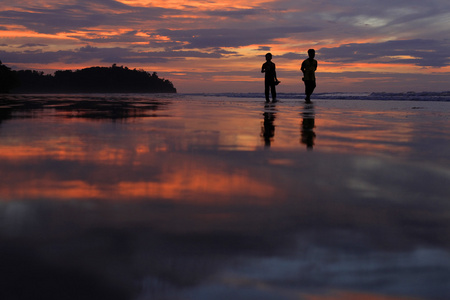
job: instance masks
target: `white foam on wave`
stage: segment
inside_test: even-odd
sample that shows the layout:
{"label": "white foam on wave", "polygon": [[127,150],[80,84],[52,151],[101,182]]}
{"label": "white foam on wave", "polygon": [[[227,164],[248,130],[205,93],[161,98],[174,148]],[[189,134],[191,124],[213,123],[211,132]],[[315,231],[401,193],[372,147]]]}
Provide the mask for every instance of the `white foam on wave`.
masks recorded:
{"label": "white foam on wave", "polygon": [[[333,93],[317,93],[312,97],[315,99],[328,99],[351,100],[379,100],[388,101],[392,100],[399,101],[439,101],[450,102],[450,91],[445,91],[443,92],[413,92],[391,93],[387,92],[345,93],[341,92]],[[198,93],[189,95],[213,97],[245,98],[264,98],[264,93]],[[304,93],[278,93],[278,99],[283,100],[291,99],[293,100],[304,99]]]}

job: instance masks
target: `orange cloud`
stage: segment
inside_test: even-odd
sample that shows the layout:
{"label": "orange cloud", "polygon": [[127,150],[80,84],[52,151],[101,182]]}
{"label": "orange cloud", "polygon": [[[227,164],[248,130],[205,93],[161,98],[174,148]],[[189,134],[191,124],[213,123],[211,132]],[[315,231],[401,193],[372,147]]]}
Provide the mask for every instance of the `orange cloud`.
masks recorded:
{"label": "orange cloud", "polygon": [[221,9],[230,10],[230,8],[235,9],[247,9],[261,4],[267,2],[262,0],[247,0],[244,2],[237,3],[236,1],[224,0],[226,1],[206,1],[196,0],[192,1],[184,0],[167,0],[155,6],[155,1],[151,0],[119,0],[117,1],[127,5],[141,7],[145,7],[152,6],[168,8],[175,9],[193,9],[208,10]]}

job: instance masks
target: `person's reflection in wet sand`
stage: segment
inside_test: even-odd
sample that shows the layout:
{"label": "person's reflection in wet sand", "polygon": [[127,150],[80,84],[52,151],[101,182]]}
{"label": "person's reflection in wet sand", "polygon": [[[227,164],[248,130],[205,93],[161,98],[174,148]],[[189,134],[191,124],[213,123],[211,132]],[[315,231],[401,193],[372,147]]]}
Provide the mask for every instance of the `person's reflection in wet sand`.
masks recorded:
{"label": "person's reflection in wet sand", "polygon": [[312,150],[315,144],[314,140],[315,142],[316,135],[314,131],[315,125],[315,117],[314,108],[312,103],[307,103],[304,107],[303,111],[301,114],[302,118],[301,129],[301,143],[305,144],[308,150]]}
{"label": "person's reflection in wet sand", "polygon": [[275,127],[274,123],[276,116],[276,105],[273,103],[266,103],[264,107],[264,114],[263,112],[264,119],[261,126],[261,136],[263,139],[266,147],[270,147],[275,135]]}

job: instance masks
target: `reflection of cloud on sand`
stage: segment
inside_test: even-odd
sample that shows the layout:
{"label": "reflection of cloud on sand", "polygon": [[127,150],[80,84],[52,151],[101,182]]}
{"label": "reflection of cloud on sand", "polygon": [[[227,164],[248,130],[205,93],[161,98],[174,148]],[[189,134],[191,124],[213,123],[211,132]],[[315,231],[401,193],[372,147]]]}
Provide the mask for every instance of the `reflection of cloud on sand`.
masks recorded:
{"label": "reflection of cloud on sand", "polygon": [[[121,196],[131,198],[145,198],[150,199],[155,198],[172,199],[170,200],[185,201],[191,203],[202,202],[211,203],[211,197],[216,197],[216,200],[222,199],[227,202],[233,202],[236,196],[244,197],[247,196],[259,198],[268,198],[272,199],[277,193],[277,189],[269,184],[258,181],[244,174],[237,174],[217,173],[206,170],[198,169],[191,173],[185,169],[175,173],[162,176],[167,179],[160,182],[121,182],[118,186],[118,191]],[[260,199],[254,201],[261,204]]]}
{"label": "reflection of cloud on sand", "polygon": [[304,298],[306,300],[417,300],[421,299],[414,297],[414,298],[399,296],[389,296],[377,293],[369,294],[371,293],[361,293],[350,291],[335,291],[320,295],[305,295]]}
{"label": "reflection of cloud on sand", "polygon": [[21,189],[16,186],[0,186],[0,192],[4,200],[23,199],[56,199],[60,200],[83,199],[94,199],[104,196],[99,188],[85,181],[78,180],[74,181],[69,181],[57,180],[50,178],[45,179],[39,179],[22,182],[19,184],[25,184],[26,188]]}
{"label": "reflection of cloud on sand", "polygon": [[[120,165],[127,163],[129,154],[127,150],[110,147],[101,146],[95,151],[87,152],[85,148],[87,145],[82,141],[76,138],[69,139],[50,139],[45,142],[47,143],[40,143],[33,146],[21,145],[0,145],[0,158],[5,159],[18,161],[23,160],[50,158],[61,160],[78,161],[94,161]],[[136,153],[143,153],[141,149],[136,149]]]}
{"label": "reflection of cloud on sand", "polygon": [[[279,295],[301,295],[306,299],[351,299],[357,295],[370,300],[396,300],[395,295],[413,295],[420,299],[441,299],[426,296],[445,292],[450,262],[448,251],[450,246],[445,238],[449,234],[448,205],[448,187],[423,185],[424,177],[431,182],[442,180],[442,174],[421,166],[375,158],[367,162],[361,157],[315,153],[311,157],[299,156],[297,152],[276,153],[270,167],[261,163],[265,151],[249,153],[220,152],[215,155],[199,155],[198,161],[183,164],[185,157],[168,156],[172,164],[158,174],[160,188],[144,173],[151,165],[137,166],[131,181],[125,182],[130,172],[107,180],[112,187],[117,182],[117,191],[124,186],[127,192],[105,195],[123,199],[107,205],[99,201],[42,201],[38,198],[22,201],[19,209],[11,203],[0,204],[0,217],[10,223],[0,225],[0,233],[13,235],[34,250],[42,252],[46,261],[76,270],[80,268],[111,278],[122,286],[137,278],[142,284],[142,300],[151,295],[155,299],[177,299],[187,295],[194,299],[202,299],[203,294],[228,296],[237,300],[244,291],[253,295],[273,294],[275,299],[284,299]],[[238,168],[244,161],[253,174],[241,173]],[[375,184],[378,188],[364,193],[365,182]],[[53,179],[62,176],[64,170],[54,168]],[[257,205],[261,200],[272,199],[271,205]],[[166,201],[164,192],[172,199],[183,201]],[[145,201],[155,192],[154,201]],[[134,197],[143,201],[126,201]],[[284,190],[286,194],[270,194]],[[399,193],[405,201],[397,201]],[[309,176],[299,176],[305,171]],[[228,185],[232,191],[224,191]],[[410,284],[419,281],[422,285]],[[102,186],[100,180],[94,183]]]}
{"label": "reflection of cloud on sand", "polygon": [[[255,179],[242,172],[234,173],[217,172],[197,166],[195,171],[188,169],[181,169],[165,174],[160,174],[161,178],[156,181],[126,181],[124,177],[118,182],[100,183],[92,183],[82,180],[66,180],[55,174],[42,176],[41,179],[22,179],[19,183],[0,184],[0,192],[3,199],[53,199],[58,200],[81,199],[104,199],[121,201],[126,200],[144,200],[164,199],[193,203],[211,202],[211,197],[220,202],[235,202],[237,197],[249,197],[261,205],[261,199],[272,199],[277,194],[277,190],[272,184]],[[16,185],[26,186],[26,188],[20,188]]]}

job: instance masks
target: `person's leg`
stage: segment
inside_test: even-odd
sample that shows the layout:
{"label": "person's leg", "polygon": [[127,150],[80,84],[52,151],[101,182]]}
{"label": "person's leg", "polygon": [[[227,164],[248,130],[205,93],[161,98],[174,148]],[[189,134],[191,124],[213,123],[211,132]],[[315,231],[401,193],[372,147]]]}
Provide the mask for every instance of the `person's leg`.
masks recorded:
{"label": "person's leg", "polygon": [[271,87],[272,101],[275,102],[276,100],[277,95],[276,94],[276,89],[275,84],[272,84]]}
{"label": "person's leg", "polygon": [[316,84],[314,80],[307,80],[309,81],[305,81],[305,92],[306,96],[305,100],[308,101],[310,101],[310,97],[312,94],[316,86]]}
{"label": "person's leg", "polygon": [[269,90],[270,86],[267,84],[265,84],[265,94],[266,102],[269,102],[270,101],[269,96]]}
{"label": "person's leg", "polygon": [[312,80],[310,84],[311,84],[310,89],[310,95],[309,93],[310,97],[313,93],[316,87],[316,81],[314,80]]}
{"label": "person's leg", "polygon": [[310,97],[309,81],[304,80],[306,81],[304,81],[305,89],[305,97],[306,95],[305,100],[308,101],[309,101]]}

